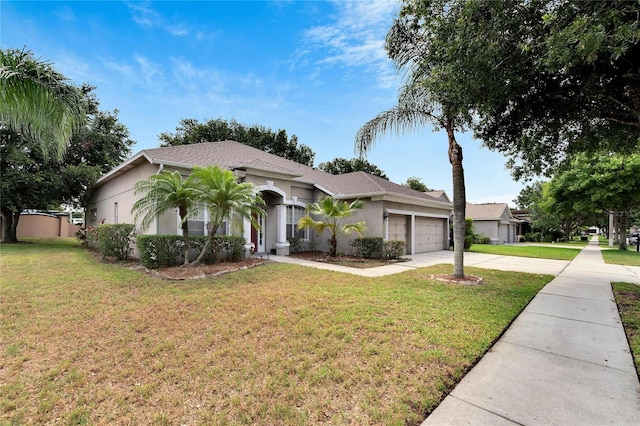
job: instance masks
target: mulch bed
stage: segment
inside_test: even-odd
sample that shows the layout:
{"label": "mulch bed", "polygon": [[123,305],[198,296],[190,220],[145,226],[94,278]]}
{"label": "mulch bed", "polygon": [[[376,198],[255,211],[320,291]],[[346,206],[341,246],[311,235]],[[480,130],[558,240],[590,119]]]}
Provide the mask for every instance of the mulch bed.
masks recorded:
{"label": "mulch bed", "polygon": [[410,260],[408,259],[389,260],[376,258],[365,258],[348,255],[340,255],[334,258],[328,257],[325,253],[317,251],[310,251],[306,252],[293,253],[288,256],[290,257],[325,263],[328,263],[351,267],[358,268],[369,268],[387,265]]}

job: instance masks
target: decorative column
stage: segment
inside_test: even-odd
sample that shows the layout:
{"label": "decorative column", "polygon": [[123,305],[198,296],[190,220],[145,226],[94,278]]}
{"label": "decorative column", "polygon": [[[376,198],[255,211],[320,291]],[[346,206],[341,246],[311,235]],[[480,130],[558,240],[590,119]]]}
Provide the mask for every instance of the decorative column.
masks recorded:
{"label": "decorative column", "polygon": [[277,237],[276,246],[276,255],[289,256],[289,247],[290,245],[286,237],[286,228],[287,212],[286,205],[281,204],[276,206],[276,220],[277,226],[276,233]]}
{"label": "decorative column", "polygon": [[251,228],[252,230],[251,222],[248,218],[244,217],[243,220],[243,226],[242,230],[243,232],[243,236],[245,240],[244,249],[245,247],[245,257],[249,257],[254,250],[255,252],[255,247],[251,240]]}

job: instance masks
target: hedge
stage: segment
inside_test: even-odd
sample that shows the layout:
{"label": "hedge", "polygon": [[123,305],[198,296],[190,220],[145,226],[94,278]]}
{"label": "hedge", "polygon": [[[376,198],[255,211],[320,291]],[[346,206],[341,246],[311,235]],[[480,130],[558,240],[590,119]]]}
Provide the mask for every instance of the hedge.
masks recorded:
{"label": "hedge", "polygon": [[351,242],[351,246],[356,250],[358,257],[368,258],[377,257],[382,257],[383,247],[383,238],[379,237],[366,237],[364,238],[359,238],[355,239]]}
{"label": "hedge", "polygon": [[[184,261],[184,243],[181,235],[141,235],[137,237],[138,247],[140,254],[140,260],[143,266],[152,269],[163,267],[181,265]],[[237,236],[216,236],[214,239],[214,248],[210,256],[205,257],[205,263],[217,263],[223,260],[236,262],[244,258],[245,254],[245,238]],[[190,259],[194,259],[198,256],[208,237],[204,236],[193,236],[189,237],[191,252],[189,255]]]}

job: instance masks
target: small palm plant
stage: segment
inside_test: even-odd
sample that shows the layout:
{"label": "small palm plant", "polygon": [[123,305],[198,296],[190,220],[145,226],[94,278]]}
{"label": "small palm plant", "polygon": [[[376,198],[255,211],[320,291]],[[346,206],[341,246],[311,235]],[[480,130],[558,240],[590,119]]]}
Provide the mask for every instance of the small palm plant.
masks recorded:
{"label": "small palm plant", "polygon": [[235,174],[231,171],[214,165],[206,167],[195,167],[191,176],[195,180],[196,192],[196,198],[198,202],[206,206],[210,215],[210,228],[207,240],[199,256],[194,263],[197,265],[203,261],[207,254],[213,251],[215,246],[214,241],[217,230],[222,224],[225,218],[229,218],[232,214],[239,218],[247,218],[255,228],[259,227],[257,217],[267,215],[262,207],[265,203],[253,184],[246,182],[238,182]]}
{"label": "small palm plant", "polygon": [[[330,249],[328,257],[337,257],[337,238],[338,234],[348,234],[355,231],[360,237],[366,229],[366,225],[364,221],[358,222],[354,224],[342,224],[343,220],[357,210],[362,208],[365,204],[360,200],[356,200],[350,203],[346,201],[335,200],[333,197],[327,196],[315,203],[307,204],[307,215],[300,219],[298,223],[298,229],[311,228],[320,234],[327,230],[330,235]],[[323,216],[326,220],[315,220],[309,214]]]}
{"label": "small palm plant", "polygon": [[177,208],[180,215],[185,257],[184,262],[185,266],[189,264],[189,256],[190,246],[187,220],[197,214],[196,191],[194,180],[190,177],[184,179],[178,171],[163,171],[135,184],[135,195],[145,194],[144,196],[135,202],[132,208],[136,221],[142,216],[142,226],[145,230],[157,216],[173,208]]}

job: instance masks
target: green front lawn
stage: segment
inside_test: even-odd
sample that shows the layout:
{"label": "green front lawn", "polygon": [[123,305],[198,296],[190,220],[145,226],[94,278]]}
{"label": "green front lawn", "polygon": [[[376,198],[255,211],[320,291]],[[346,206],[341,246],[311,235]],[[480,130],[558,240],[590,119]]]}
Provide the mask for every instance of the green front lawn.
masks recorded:
{"label": "green front lawn", "polygon": [[636,369],[636,371],[640,376],[640,286],[629,283],[616,282],[612,284],[615,298],[630,346]]}
{"label": "green front lawn", "polygon": [[286,264],[269,264],[209,279],[177,282],[158,280],[134,268],[97,262],[92,255],[68,240],[34,244],[0,245],[1,339],[0,423],[123,424],[370,424],[418,425],[474,364],[532,298],[553,277],[467,268],[467,273],[484,277],[485,285],[474,287],[454,285],[429,280],[430,273],[451,273],[449,264],[372,279]]}
{"label": "green front lawn", "polygon": [[567,248],[543,246],[531,245],[522,246],[504,245],[474,244],[469,251],[471,252],[502,255],[510,256],[566,260],[572,260],[580,252],[580,248]]}
{"label": "green front lawn", "polygon": [[605,263],[614,264],[633,266],[640,266],[640,253],[636,251],[635,247],[627,249],[629,250],[625,251],[620,251],[615,248],[609,249],[603,249],[602,253]]}

